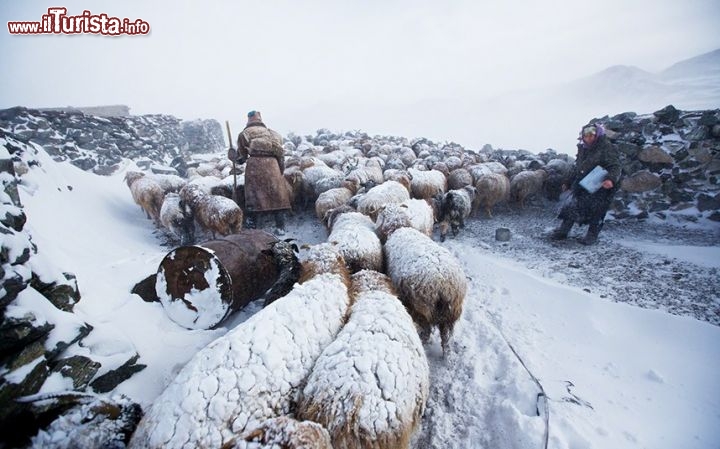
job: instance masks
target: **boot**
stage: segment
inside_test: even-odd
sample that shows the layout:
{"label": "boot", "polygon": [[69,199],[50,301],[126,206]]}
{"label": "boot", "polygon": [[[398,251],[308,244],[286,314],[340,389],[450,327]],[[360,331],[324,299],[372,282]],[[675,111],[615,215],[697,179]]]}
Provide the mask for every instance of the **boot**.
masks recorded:
{"label": "boot", "polygon": [[600,230],[600,225],[595,224],[591,224],[589,227],[585,237],[580,240],[580,243],[586,245],[593,245],[597,243]]}
{"label": "boot", "polygon": [[574,224],[573,220],[565,219],[558,228],[554,230],[550,237],[553,240],[563,240],[567,238],[569,232]]}

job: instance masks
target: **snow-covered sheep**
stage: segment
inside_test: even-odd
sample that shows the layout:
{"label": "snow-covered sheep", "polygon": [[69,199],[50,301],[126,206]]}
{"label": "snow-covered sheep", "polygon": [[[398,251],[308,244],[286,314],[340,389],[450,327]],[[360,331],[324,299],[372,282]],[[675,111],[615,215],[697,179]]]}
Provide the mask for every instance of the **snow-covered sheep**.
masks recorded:
{"label": "snow-covered sheep", "polygon": [[194,215],[192,209],[186,204],[181,206],[181,202],[179,194],[175,193],[168,193],[165,197],[160,212],[160,221],[163,226],[170,231],[173,236],[177,237],[180,241],[181,245],[186,245],[194,243]]}
{"label": "snow-covered sheep", "polygon": [[184,179],[179,176],[170,174],[155,174],[151,177],[156,180],[160,185],[165,193],[177,193],[187,184],[187,180]]}
{"label": "snow-covered sheep", "polygon": [[303,187],[301,197],[301,201],[304,207],[306,207],[315,201],[321,192],[332,188],[339,187],[342,182],[344,177],[343,173],[328,166],[321,161],[314,159],[311,161],[313,165],[307,166],[302,169],[303,177]]}
{"label": "snow-covered sheep", "polygon": [[506,174],[508,170],[506,166],[499,162],[492,161],[494,162],[487,162],[474,165],[468,167],[468,171],[470,172],[473,177],[475,184],[479,180],[481,176],[488,174],[495,173],[502,174]]}
{"label": "snow-covered sheep", "polygon": [[537,170],[520,172],[513,177],[510,182],[510,198],[514,201],[519,202],[521,207],[525,207],[525,200],[529,197],[538,194],[542,190],[544,181],[547,177],[547,172],[541,168]]}
{"label": "snow-covered sheep", "polygon": [[452,230],[453,236],[457,236],[459,228],[464,228],[465,224],[465,220],[470,214],[472,210],[472,205],[475,198],[476,190],[474,186],[467,186],[461,189],[450,190],[444,195],[440,227],[440,239],[444,241],[448,231],[449,226]]}
{"label": "snow-covered sheep", "polygon": [[353,182],[358,185],[362,185],[366,184],[370,181],[377,185],[382,183],[385,181],[382,168],[382,164],[377,158],[365,159],[357,163],[359,165],[353,168],[344,179]]}
{"label": "snow-covered sheep", "polygon": [[195,186],[207,194],[212,194],[212,191],[223,185],[222,179],[217,177],[211,176],[196,176],[186,184]]}
{"label": "snow-covered sheep", "polygon": [[452,171],[448,177],[448,188],[451,190],[456,189],[460,189],[466,186],[474,184],[474,180],[471,174],[467,169],[463,168],[459,168]]}
{"label": "snow-covered sheep", "polygon": [[510,187],[510,181],[504,174],[496,173],[491,173],[480,176],[476,184],[476,194],[473,208],[476,212],[481,206],[486,212],[488,217],[492,217],[492,210],[495,205],[509,199]]}
{"label": "snow-covered sheep", "polygon": [[160,226],[160,212],[165,194],[165,192],[162,187],[157,181],[141,172],[128,171],[125,176],[125,180],[131,192],[132,197],[136,204],[138,204],[145,213],[148,218],[153,219],[156,225]]}
{"label": "snow-covered sheep", "polygon": [[401,170],[397,169],[388,169],[383,172],[384,180],[387,181],[394,181],[398,182],[407,188],[408,192],[411,192],[411,184],[412,176],[404,169]]}
{"label": "snow-covered sheep", "polygon": [[357,204],[357,210],[369,216],[374,220],[377,218],[377,215],[384,205],[395,203],[401,203],[411,198],[408,191],[403,185],[395,181],[387,181],[372,188],[358,199]]}
{"label": "snow-covered sheep", "polygon": [[347,212],[334,216],[330,225],[331,230],[327,241],[336,244],[338,249],[343,256],[351,273],[364,269],[383,271],[383,258],[382,245],[375,231],[375,224],[368,216],[358,212]]}
{"label": "snow-covered sheep", "polygon": [[299,421],[286,416],[269,419],[262,423],[259,427],[244,434],[238,439],[230,441],[223,445],[221,449],[275,449],[279,448],[286,449],[333,449],[328,431],[319,424],[311,421]]}
{"label": "snow-covered sheep", "polygon": [[181,190],[179,195],[181,200],[180,208],[190,207],[196,220],[201,227],[211,232],[213,239],[216,237],[216,233],[222,235],[227,235],[238,232],[242,229],[243,217],[243,211],[235,202],[228,198],[221,196],[207,194],[198,187],[192,184],[189,184]]}
{"label": "snow-covered sheep", "polygon": [[326,348],[318,359],[303,390],[297,413],[300,418],[318,422],[329,431],[333,447],[351,449],[408,449],[412,435],[419,423],[425,408],[429,390],[429,370],[427,358],[411,317],[397,298],[389,279],[384,274],[365,270],[351,276],[352,289],[356,299],[347,323],[334,341]]}
{"label": "snow-covered sheep", "polygon": [[432,235],[435,218],[434,211],[430,204],[426,200],[414,199],[410,199],[398,204],[389,204],[384,207],[378,215],[376,222],[376,231],[382,242],[386,241],[387,237],[398,228],[407,226],[415,229],[428,236]]}
{"label": "snow-covered sheep", "polygon": [[357,193],[358,187],[354,182],[344,181],[341,187],[331,189],[321,193],[315,203],[316,216],[323,221],[328,211],[329,211],[345,204]]}
{"label": "snow-covered sheep", "polygon": [[439,328],[443,350],[447,351],[447,346],[455,323],[462,313],[462,308],[467,289],[467,282],[461,265],[451,253],[427,236],[412,228],[402,227],[391,234],[384,246],[384,250],[387,272],[398,292],[400,298],[421,330],[421,336],[425,342],[429,338],[433,325]]}
{"label": "snow-covered sheep", "polygon": [[248,431],[256,429],[267,419],[289,414],[297,401],[300,390],[320,354],[334,339],[346,320],[351,300],[348,292],[349,280],[344,261],[334,246],[328,243],[311,247],[304,260],[300,282],[285,296],[269,305],[195,354],[175,378],[147,410],[129,444],[129,448],[162,449],[198,447],[217,448]]}
{"label": "snow-covered sheep", "polygon": [[447,190],[447,179],[444,174],[436,170],[428,170],[424,171],[413,168],[407,169],[412,178],[411,185],[412,197],[420,199],[428,199],[433,197],[439,193],[445,193]]}
{"label": "snow-covered sheep", "polygon": [[463,166],[463,162],[461,158],[458,156],[449,156],[444,161],[448,169],[451,173],[455,170],[460,168]]}

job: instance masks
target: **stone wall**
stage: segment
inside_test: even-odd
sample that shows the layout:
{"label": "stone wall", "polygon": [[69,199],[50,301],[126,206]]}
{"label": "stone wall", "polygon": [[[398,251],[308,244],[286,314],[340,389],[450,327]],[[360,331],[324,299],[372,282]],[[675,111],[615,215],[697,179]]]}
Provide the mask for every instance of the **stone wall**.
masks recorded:
{"label": "stone wall", "polygon": [[38,110],[17,107],[0,111],[0,128],[43,146],[56,161],[69,161],[82,169],[104,175],[112,174],[118,167],[123,158],[135,160],[148,159],[158,164],[169,164],[177,157],[185,158],[194,153],[209,153],[220,151],[226,147],[223,131],[220,123],[215,120],[184,121],[169,115],[152,115],[121,117],[103,117],[86,114],[80,111]]}

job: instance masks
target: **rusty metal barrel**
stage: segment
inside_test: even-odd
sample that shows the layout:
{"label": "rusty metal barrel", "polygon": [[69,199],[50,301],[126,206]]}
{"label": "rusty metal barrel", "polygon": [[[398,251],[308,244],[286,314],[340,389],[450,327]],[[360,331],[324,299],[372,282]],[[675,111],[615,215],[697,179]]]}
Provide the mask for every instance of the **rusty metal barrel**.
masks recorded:
{"label": "rusty metal barrel", "polygon": [[274,284],[278,277],[278,271],[272,256],[261,252],[270,248],[277,239],[271,234],[261,230],[247,229],[239,233],[208,241],[192,246],[181,246],[169,252],[161,262],[157,272],[155,288],[160,301],[169,317],[178,324],[189,329],[208,329],[216,326],[232,313],[240,310],[253,300],[258,298]]}

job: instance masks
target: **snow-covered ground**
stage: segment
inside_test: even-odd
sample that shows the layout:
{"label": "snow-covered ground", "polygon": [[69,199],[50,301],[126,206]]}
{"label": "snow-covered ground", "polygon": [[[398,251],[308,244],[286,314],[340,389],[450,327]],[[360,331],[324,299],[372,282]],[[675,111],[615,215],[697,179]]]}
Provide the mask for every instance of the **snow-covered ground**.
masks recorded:
{"label": "snow-covered ground", "polygon": [[[522,211],[498,208],[495,219],[473,218],[459,236],[442,244],[458,257],[466,272],[470,288],[448,352],[443,359],[437,333],[425,347],[430,365],[430,397],[421,428],[412,440],[415,448],[542,448],[546,437],[551,448],[720,448],[720,300],[720,227],[714,223],[685,229],[653,223],[607,222],[599,246],[584,247],[573,241],[552,244],[542,236],[556,224],[549,209],[533,205]],[[139,352],[144,369],[115,389],[146,407],[153,402],[195,352],[254,315],[262,306],[254,302],[214,330],[186,330],[169,319],[159,303],[147,303],[129,292],[134,284],[157,270],[158,264],[171,247],[133,201],[120,173],[108,178],[86,173],[67,163],[55,163],[43,153],[40,157],[42,165],[23,176],[20,192],[28,219],[27,228],[48,268],[76,273],[82,298],[75,308],[76,316],[95,327],[84,348],[99,359]],[[287,235],[310,245],[326,240],[327,232],[310,212],[290,218]],[[509,227],[513,238],[505,244],[493,240],[496,227]],[[63,386],[62,381],[45,384],[44,393]]]}

